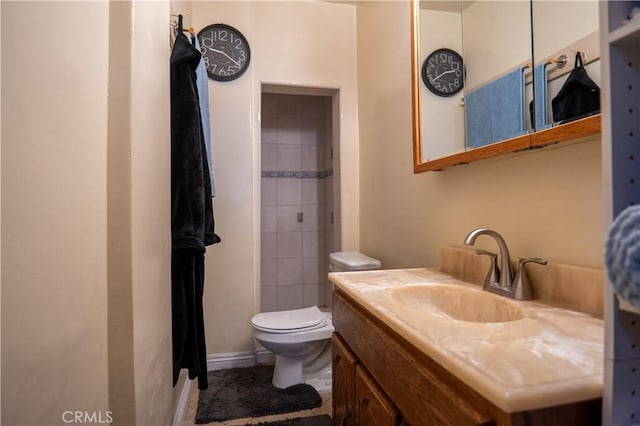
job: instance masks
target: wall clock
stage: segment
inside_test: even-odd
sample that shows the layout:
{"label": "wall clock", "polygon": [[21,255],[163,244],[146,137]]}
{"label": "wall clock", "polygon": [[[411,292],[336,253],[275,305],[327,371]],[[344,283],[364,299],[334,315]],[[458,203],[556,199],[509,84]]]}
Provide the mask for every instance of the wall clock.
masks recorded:
{"label": "wall clock", "polygon": [[427,57],[423,63],[421,71],[422,80],[428,89],[436,95],[443,97],[448,97],[457,93],[463,88],[464,80],[464,69],[462,57],[456,52],[450,49],[442,48],[434,51]]}
{"label": "wall clock", "polygon": [[198,33],[198,38],[203,59],[209,78],[218,81],[224,82],[234,80],[240,77],[248,68],[250,61],[250,48],[246,39],[242,33],[235,28],[225,24],[214,24],[206,27]]}

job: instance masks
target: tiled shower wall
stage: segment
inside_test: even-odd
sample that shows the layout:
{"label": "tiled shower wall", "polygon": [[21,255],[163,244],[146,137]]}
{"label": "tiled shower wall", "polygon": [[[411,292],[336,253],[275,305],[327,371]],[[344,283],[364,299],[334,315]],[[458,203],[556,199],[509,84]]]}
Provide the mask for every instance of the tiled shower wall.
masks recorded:
{"label": "tiled shower wall", "polygon": [[307,96],[263,93],[262,98],[261,129],[262,174],[261,205],[261,308],[262,312],[292,309],[326,304],[328,260],[328,254],[333,244],[332,230],[333,182],[331,146],[331,98],[324,96]]}

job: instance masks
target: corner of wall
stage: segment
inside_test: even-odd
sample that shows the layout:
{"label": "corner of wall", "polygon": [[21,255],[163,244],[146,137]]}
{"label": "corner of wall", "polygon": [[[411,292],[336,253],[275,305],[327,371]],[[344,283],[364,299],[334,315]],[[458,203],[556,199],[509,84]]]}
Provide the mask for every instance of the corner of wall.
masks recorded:
{"label": "corner of wall", "polygon": [[108,347],[109,407],[118,421],[124,423],[135,424],[135,390],[133,348],[132,265],[131,232],[131,119],[130,115],[131,69],[131,57],[132,3],[128,1],[110,1],[109,6],[109,63],[107,167],[107,271]]}

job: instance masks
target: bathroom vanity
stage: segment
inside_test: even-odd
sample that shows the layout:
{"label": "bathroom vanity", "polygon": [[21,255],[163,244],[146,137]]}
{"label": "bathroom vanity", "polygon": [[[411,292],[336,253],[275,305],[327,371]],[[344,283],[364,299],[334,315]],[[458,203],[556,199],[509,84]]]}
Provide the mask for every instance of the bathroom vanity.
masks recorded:
{"label": "bathroom vanity", "polygon": [[458,280],[435,269],[403,269],[329,274],[335,288],[333,299],[333,320],[336,332],[333,337],[333,400],[335,425],[563,425],[599,425],[601,421],[603,358],[603,324],[601,318],[532,301],[521,302],[484,292],[478,286]]}

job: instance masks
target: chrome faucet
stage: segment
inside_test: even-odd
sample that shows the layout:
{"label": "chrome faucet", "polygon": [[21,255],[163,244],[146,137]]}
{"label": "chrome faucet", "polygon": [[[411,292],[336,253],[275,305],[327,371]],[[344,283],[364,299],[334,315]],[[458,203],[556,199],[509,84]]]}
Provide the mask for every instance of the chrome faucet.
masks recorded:
{"label": "chrome faucet", "polygon": [[487,235],[493,237],[496,241],[499,247],[500,253],[500,269],[496,264],[496,255],[492,253],[481,250],[475,250],[479,254],[491,256],[491,268],[488,273],[484,283],[483,289],[494,293],[519,300],[531,300],[533,297],[533,292],[524,269],[524,264],[530,262],[546,265],[548,260],[537,258],[532,258],[520,259],[517,272],[514,275],[511,264],[511,260],[508,248],[506,242],[500,234],[493,230],[485,228],[479,228],[470,232],[466,237],[464,241],[465,245],[473,246],[477,238],[481,235]]}

